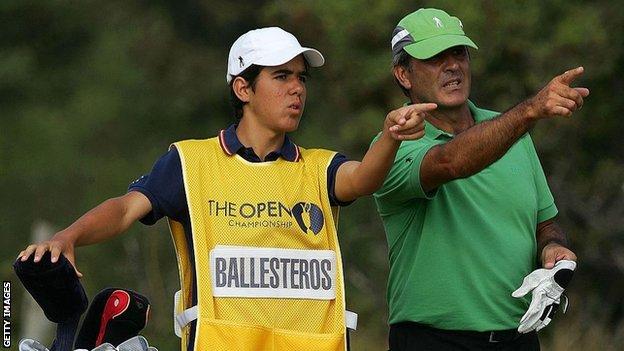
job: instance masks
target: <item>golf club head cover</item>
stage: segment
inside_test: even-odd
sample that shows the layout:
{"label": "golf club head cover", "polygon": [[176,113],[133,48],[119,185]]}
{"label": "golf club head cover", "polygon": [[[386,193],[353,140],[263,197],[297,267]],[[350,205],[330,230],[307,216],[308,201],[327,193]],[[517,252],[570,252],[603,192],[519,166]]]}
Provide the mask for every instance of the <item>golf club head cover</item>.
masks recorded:
{"label": "golf club head cover", "polygon": [[57,324],[56,338],[50,349],[52,351],[60,351],[73,350],[74,338],[80,317],[87,307],[88,301],[84,290],[77,276],[74,268],[64,255],[60,255],[58,261],[52,264],[50,252],[46,252],[39,262],[35,263],[33,254],[25,262],[18,258],[14,263],[14,271],[26,289],[42,309],[47,319]]}
{"label": "golf club head cover", "polygon": [[104,343],[109,343],[113,345],[117,345],[137,335],[144,328],[147,323],[150,305],[147,297],[128,289],[118,288],[106,288],[99,293],[94,297],[85,317],[75,342],[76,348],[86,349],[90,350]]}
{"label": "golf club head cover", "polygon": [[[520,298],[532,291],[532,299],[528,309],[520,321],[518,329],[519,333],[527,333],[534,330],[539,331],[548,325],[551,321],[561,302],[562,295],[565,300],[566,298],[563,293],[571,279],[576,266],[576,262],[568,260],[562,260],[557,262],[553,268],[549,269],[536,269],[524,278],[522,286],[512,293],[513,297]],[[564,300],[564,313],[568,302]]]}

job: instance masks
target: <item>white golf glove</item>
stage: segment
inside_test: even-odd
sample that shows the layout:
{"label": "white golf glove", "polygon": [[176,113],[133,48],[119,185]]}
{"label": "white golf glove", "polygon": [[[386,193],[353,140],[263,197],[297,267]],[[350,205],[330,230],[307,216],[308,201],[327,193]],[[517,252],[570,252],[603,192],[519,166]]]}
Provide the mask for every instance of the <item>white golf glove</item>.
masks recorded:
{"label": "white golf glove", "polygon": [[[532,291],[532,299],[529,307],[527,311],[521,319],[518,329],[519,333],[527,333],[534,330],[538,331],[544,328],[550,323],[555,312],[560,304],[560,300],[565,288],[571,279],[576,266],[576,262],[568,260],[562,260],[557,262],[552,269],[537,269],[525,277],[522,284],[517,290],[512,293],[513,297],[518,298],[522,297]],[[564,296],[565,302],[563,308],[565,314],[567,307],[567,297]]]}

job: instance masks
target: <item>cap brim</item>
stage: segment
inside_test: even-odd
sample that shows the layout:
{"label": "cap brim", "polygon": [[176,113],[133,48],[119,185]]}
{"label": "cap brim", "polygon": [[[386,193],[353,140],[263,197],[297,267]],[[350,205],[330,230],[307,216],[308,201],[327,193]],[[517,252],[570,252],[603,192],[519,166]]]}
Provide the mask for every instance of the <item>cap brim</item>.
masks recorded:
{"label": "cap brim", "polygon": [[303,48],[306,50],[302,52],[306,60],[311,67],[318,67],[323,66],[325,61],[323,56],[322,55],[318,50],[310,48]]}
{"label": "cap brim", "polygon": [[456,46],[468,46],[478,50],[477,45],[465,35],[445,34],[423,40],[416,43],[410,44],[404,47],[404,50],[413,57],[422,60],[430,58],[447,49]]}
{"label": "cap brim", "polygon": [[288,62],[297,56],[303,54],[303,55],[310,67],[319,67],[323,65],[325,61],[323,56],[318,50],[310,48],[302,47],[300,49],[292,50],[286,50],[281,52],[275,53],[272,57],[259,59],[253,63],[263,66],[278,66],[284,64]]}

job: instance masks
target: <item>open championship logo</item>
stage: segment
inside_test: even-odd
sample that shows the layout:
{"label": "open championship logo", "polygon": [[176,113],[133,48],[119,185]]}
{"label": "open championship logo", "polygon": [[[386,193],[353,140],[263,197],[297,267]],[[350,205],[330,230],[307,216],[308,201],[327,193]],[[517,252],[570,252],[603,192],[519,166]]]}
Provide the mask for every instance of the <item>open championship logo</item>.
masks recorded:
{"label": "open championship logo", "polygon": [[308,202],[299,202],[291,207],[284,203],[277,201],[271,201],[252,203],[239,203],[228,201],[220,201],[211,199],[207,201],[207,209],[210,216],[221,217],[227,217],[227,226],[238,228],[252,229],[255,228],[271,228],[294,229],[294,221],[304,233],[312,233],[315,235],[319,234],[324,225],[324,216],[320,207],[314,203]]}
{"label": "open championship logo", "polygon": [[318,206],[312,203],[300,202],[293,206],[292,210],[292,214],[299,226],[303,232],[308,233],[308,229],[316,235],[320,232],[324,224],[324,219],[322,211]]}

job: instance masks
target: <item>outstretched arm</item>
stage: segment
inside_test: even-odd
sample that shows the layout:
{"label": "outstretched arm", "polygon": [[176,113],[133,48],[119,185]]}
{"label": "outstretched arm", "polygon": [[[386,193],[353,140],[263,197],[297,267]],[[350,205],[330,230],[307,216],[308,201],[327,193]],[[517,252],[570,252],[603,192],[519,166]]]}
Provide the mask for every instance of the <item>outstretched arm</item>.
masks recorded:
{"label": "outstretched arm", "polygon": [[432,103],[406,105],[390,112],[386,117],[381,135],[368,151],[361,162],[355,161],[349,161],[342,164],[338,169],[336,176],[335,193],[338,200],[345,202],[353,200],[361,196],[368,195],[380,188],[392,165],[401,141],[420,139],[424,134],[424,114],[434,109],[438,106]]}
{"label": "outstretched arm", "polygon": [[527,132],[540,119],[561,116],[567,117],[582,106],[584,97],[589,96],[589,90],[585,88],[573,88],[569,85],[583,73],[583,67],[578,67],[554,78],[541,90],[533,97],[521,103],[494,119],[480,123],[455,136],[451,141],[431,148],[425,156],[422,162],[420,174],[422,188],[428,192],[450,181],[455,179],[468,177],[479,172],[503,156],[516,141]]}
{"label": "outstretched arm", "polygon": [[[122,196],[107,200],[85,214],[67,228],[57,233],[49,240],[30,245],[19,254],[22,261],[28,260],[30,255],[35,254],[34,262],[38,262],[46,251],[51,251],[51,262],[56,262],[61,253],[75,266],[74,246],[89,245],[108,240],[123,232],[133,223],[147,214],[152,208],[150,201],[142,194],[134,190]],[[83,275],[76,269],[78,276]]]}

